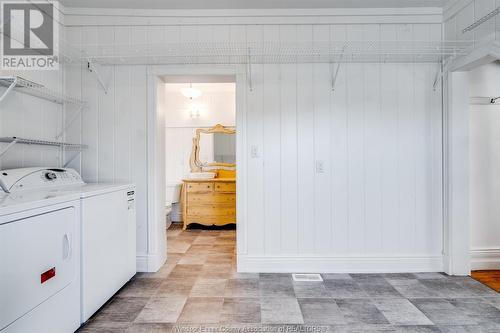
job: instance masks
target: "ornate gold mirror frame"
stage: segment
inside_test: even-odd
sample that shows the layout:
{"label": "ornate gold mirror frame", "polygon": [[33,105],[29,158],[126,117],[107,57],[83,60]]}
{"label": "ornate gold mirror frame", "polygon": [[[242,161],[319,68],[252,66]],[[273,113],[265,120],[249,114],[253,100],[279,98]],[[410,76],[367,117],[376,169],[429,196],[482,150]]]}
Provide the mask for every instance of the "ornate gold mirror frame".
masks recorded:
{"label": "ornate gold mirror frame", "polygon": [[191,154],[190,158],[190,162],[191,172],[200,172],[213,170],[217,169],[236,170],[236,164],[230,163],[204,163],[199,159],[200,145],[200,137],[201,133],[206,134],[220,133],[227,134],[236,134],[235,130],[223,126],[217,123],[213,128],[205,129],[197,129],[195,137],[193,139],[193,145]]}

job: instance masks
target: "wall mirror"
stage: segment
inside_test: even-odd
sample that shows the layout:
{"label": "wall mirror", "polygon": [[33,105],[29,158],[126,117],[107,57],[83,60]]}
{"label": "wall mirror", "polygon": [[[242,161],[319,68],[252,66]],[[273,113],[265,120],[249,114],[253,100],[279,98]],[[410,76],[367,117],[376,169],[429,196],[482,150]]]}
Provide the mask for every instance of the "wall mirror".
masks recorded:
{"label": "wall mirror", "polygon": [[212,128],[206,129],[197,129],[195,137],[193,139],[193,147],[191,157],[191,172],[200,172],[218,169],[235,170],[236,168],[236,133],[234,128],[225,127],[219,124]]}

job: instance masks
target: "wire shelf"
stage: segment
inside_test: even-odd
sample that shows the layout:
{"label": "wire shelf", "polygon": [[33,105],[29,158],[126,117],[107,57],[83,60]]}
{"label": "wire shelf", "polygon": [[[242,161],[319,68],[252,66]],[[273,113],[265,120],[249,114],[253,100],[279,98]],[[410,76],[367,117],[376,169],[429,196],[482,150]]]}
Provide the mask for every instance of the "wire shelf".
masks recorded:
{"label": "wire shelf", "polygon": [[264,64],[309,63],[344,63],[348,62],[369,63],[405,63],[409,62],[434,63],[443,62],[448,59],[467,54],[468,49],[472,46],[472,41],[320,41],[305,41],[303,42],[265,42],[253,43],[219,42],[196,42],[155,44],[111,45],[90,44],[82,46],[84,58],[103,65],[118,64],[237,64],[260,63]]}
{"label": "wire shelf", "polygon": [[23,138],[17,137],[0,137],[0,143],[11,143],[15,142],[17,144],[39,145],[46,146],[51,146],[58,147],[70,150],[82,150],[88,148],[87,145],[67,143],[63,142],[34,139]]}
{"label": "wire shelf", "polygon": [[5,87],[9,87],[15,83],[14,90],[22,93],[34,96],[53,102],[60,104],[75,104],[82,105],[85,103],[78,99],[67,96],[47,88],[43,85],[26,79],[19,76],[2,76],[0,79],[0,85]]}

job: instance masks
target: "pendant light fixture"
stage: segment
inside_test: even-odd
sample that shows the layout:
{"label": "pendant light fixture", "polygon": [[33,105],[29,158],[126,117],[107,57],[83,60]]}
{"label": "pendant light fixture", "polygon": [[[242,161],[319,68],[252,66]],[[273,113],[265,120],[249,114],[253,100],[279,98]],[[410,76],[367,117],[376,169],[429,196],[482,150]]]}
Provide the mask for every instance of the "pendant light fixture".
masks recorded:
{"label": "pendant light fixture", "polygon": [[197,98],[201,96],[202,95],[202,91],[198,89],[196,89],[192,87],[192,83],[191,82],[189,88],[185,88],[181,89],[181,93],[187,98],[191,99],[192,100]]}

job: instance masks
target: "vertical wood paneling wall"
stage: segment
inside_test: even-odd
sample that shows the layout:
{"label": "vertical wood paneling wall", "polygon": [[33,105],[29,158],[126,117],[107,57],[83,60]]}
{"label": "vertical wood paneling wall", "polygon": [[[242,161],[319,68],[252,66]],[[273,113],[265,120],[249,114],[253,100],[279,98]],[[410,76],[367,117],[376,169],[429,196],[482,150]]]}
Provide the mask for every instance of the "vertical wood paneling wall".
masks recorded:
{"label": "vertical wood paneling wall", "polygon": [[[13,91],[0,103],[0,137],[13,137],[13,136],[52,141],[56,141],[56,136],[60,134],[64,123],[71,119],[78,110],[78,106],[72,105],[61,105],[36,97]],[[66,161],[76,152],[64,152],[56,147],[29,145],[21,145],[17,144],[8,153],[0,158],[0,169],[7,169],[29,167],[60,167],[62,158]],[[0,76],[13,76],[18,75],[24,78],[43,85],[53,91],[68,94],[80,91],[80,82],[78,78],[81,72],[81,64],[61,64],[58,70],[42,71],[20,70],[22,71],[0,70]],[[80,120],[76,119],[67,129],[62,141],[80,144]],[[65,28],[60,24],[59,29],[59,36],[60,40],[65,40]],[[75,158],[73,165],[79,172],[79,158]],[[0,86],[0,96],[8,89]],[[0,151],[8,144],[0,143]],[[72,96],[78,98],[79,94]]]}
{"label": "vertical wood paneling wall", "polygon": [[[310,270],[335,271],[355,271],[440,270],[442,247],[442,106],[441,90],[432,90],[436,64],[342,64],[334,92],[331,88],[330,64],[253,64],[253,91],[244,88],[245,113],[243,119],[246,129],[246,166],[247,186],[245,193],[247,213],[239,238],[239,266],[241,270],[276,271]],[[132,181],[138,184],[138,254],[147,254],[146,152],[147,66],[103,66],[102,73],[109,86],[108,95],[104,94],[95,79],[84,70],[82,74],[82,97],[91,105],[83,120],[83,141],[92,147],[83,156],[82,171],[87,181]],[[137,43],[167,41],[227,40],[240,41],[293,40],[308,41],[333,39],[358,40],[441,40],[441,24],[272,25],[217,25],[162,26],[76,26],[67,28],[73,40],[82,43]],[[251,157],[252,147],[257,149],[257,157]]]}
{"label": "vertical wood paneling wall", "polygon": [[[0,105],[0,137],[10,137],[14,136],[53,141],[61,130],[63,121],[63,109],[61,105],[32,96],[13,91],[3,101]],[[0,169],[45,166],[56,167],[60,166],[61,151],[56,147],[51,147],[24,145],[17,145],[0,159]],[[63,91],[64,70],[54,71],[0,71],[1,76],[19,75],[27,79],[44,85],[55,91]],[[76,112],[71,107],[67,107],[66,118],[71,116],[71,112]],[[0,86],[0,95],[7,89]],[[8,144],[0,143],[0,150]],[[67,140],[73,140],[74,136],[67,136]],[[74,127],[68,131],[70,132],[75,128]]]}

